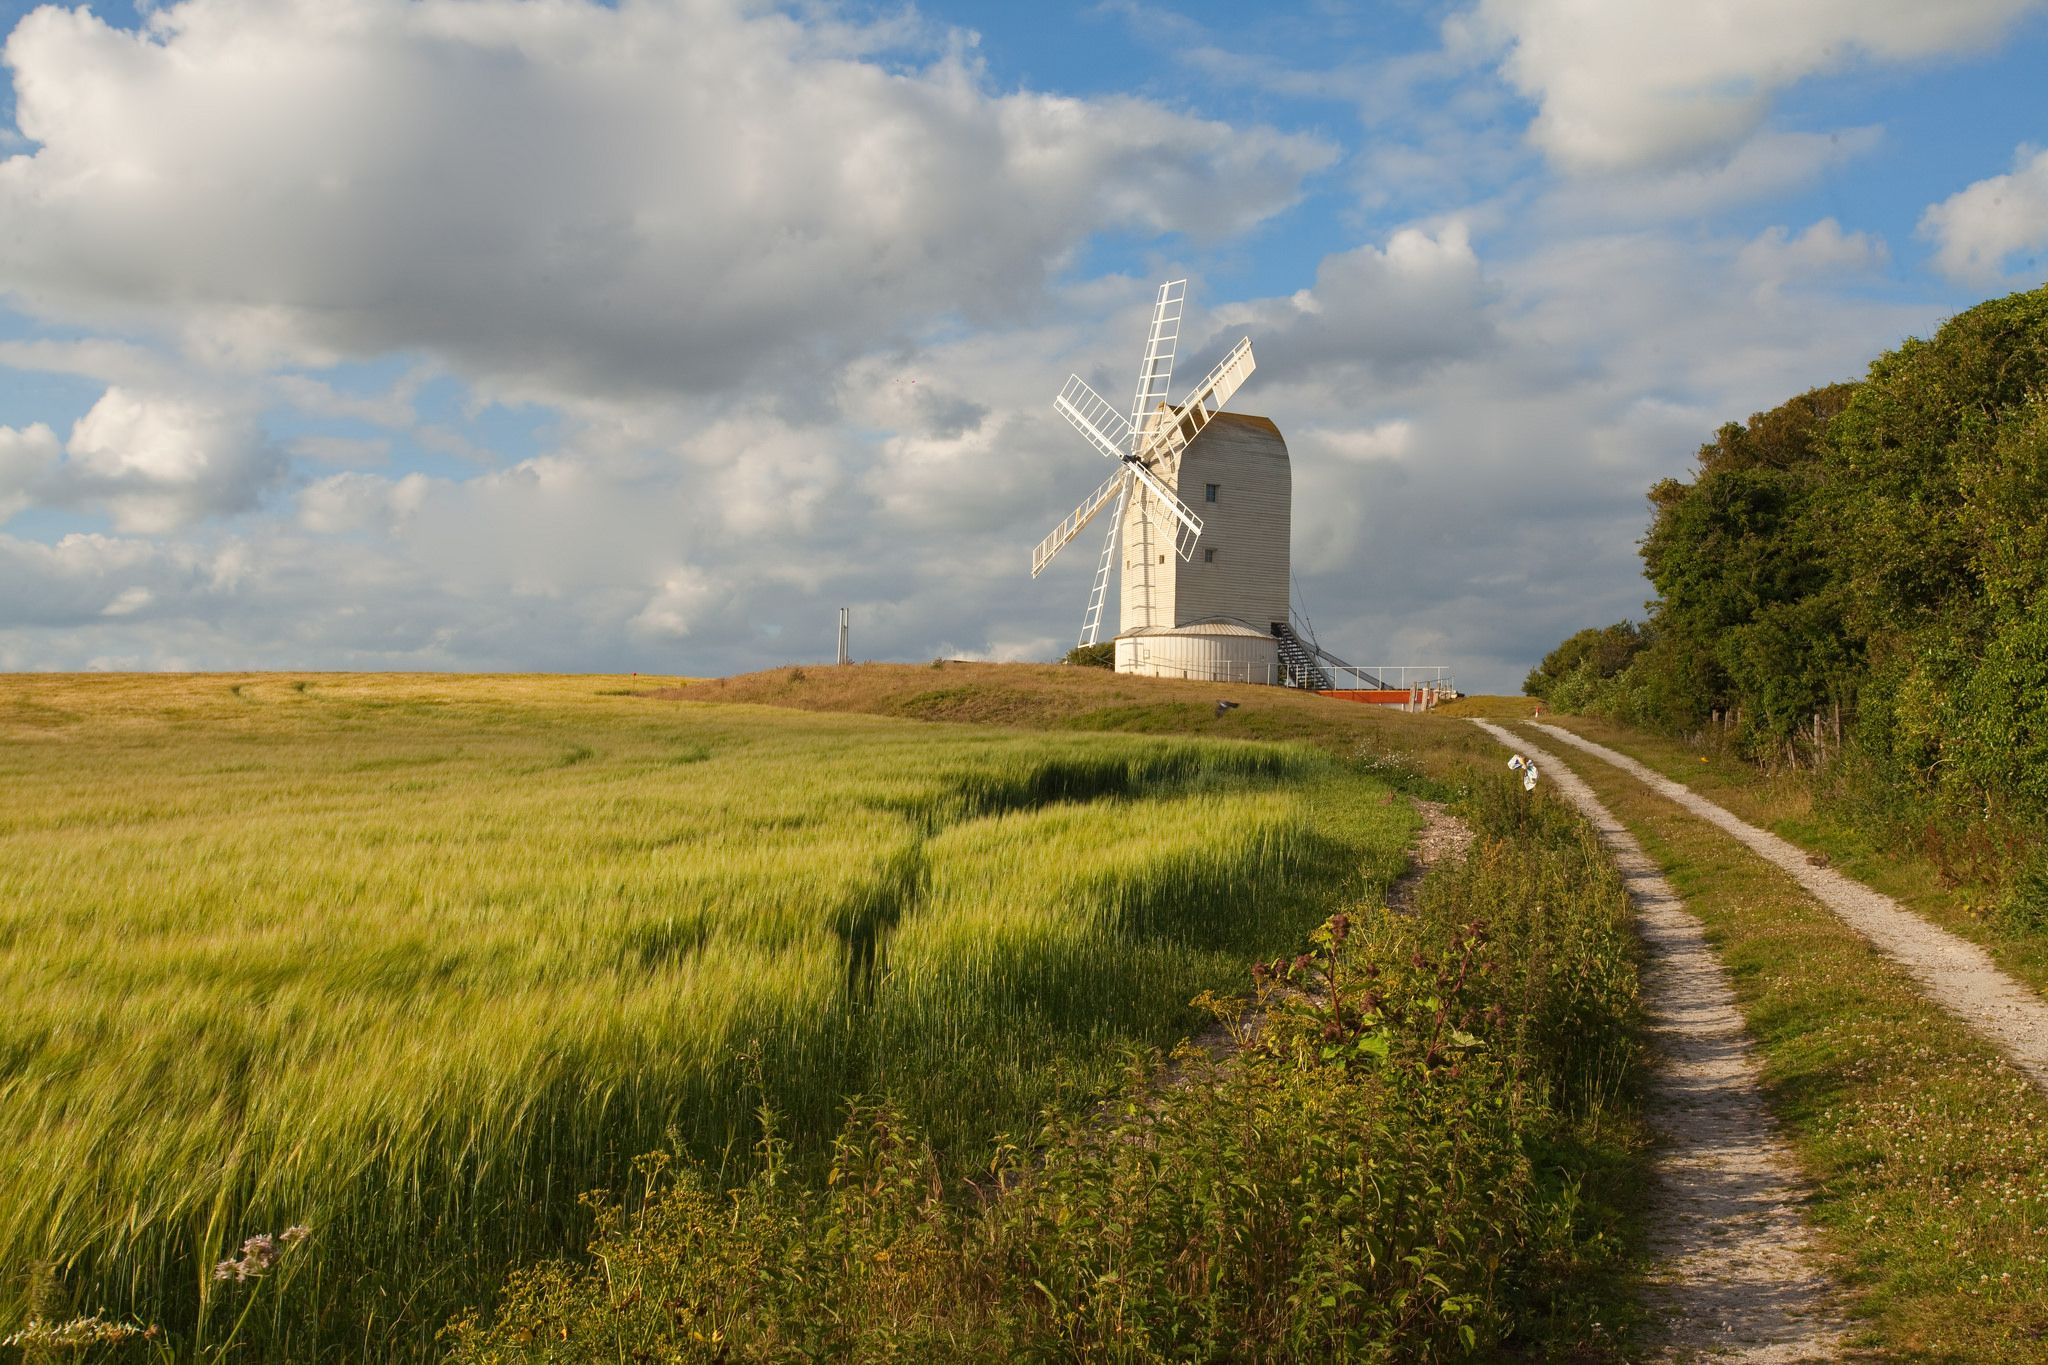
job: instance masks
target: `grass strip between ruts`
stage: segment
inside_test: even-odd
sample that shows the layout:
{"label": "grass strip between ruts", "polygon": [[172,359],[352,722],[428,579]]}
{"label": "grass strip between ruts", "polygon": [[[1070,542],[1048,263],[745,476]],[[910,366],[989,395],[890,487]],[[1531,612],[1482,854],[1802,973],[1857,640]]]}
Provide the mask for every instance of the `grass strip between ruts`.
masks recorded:
{"label": "grass strip between ruts", "polygon": [[1777,870],[1608,764],[1575,754],[1571,765],[1642,841],[1704,924],[1735,985],[1738,1001],[1764,1060],[1766,1095],[1816,1190],[1810,1214],[1867,1316],[1862,1342],[1910,1360],[1970,1362],[2048,1361],[2048,1101],[1991,1047],[1923,998],[1910,979]]}

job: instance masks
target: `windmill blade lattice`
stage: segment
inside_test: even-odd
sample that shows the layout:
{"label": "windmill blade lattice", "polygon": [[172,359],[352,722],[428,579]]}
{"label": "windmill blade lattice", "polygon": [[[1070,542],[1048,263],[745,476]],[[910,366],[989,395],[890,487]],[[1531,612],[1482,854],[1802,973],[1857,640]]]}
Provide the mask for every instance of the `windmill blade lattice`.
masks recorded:
{"label": "windmill blade lattice", "polygon": [[1247,337],[1242,339],[1190,394],[1175,412],[1175,420],[1154,430],[1140,457],[1147,465],[1156,466],[1162,461],[1175,460],[1207,424],[1256,368],[1250,341]]}
{"label": "windmill blade lattice", "polygon": [[1032,574],[1034,579],[1058,552],[1074,539],[1111,501],[1120,498],[1129,479],[1128,466],[1120,464],[1116,471],[1034,549]]}
{"label": "windmill blade lattice", "polygon": [[1120,533],[1124,506],[1128,495],[1131,481],[1126,479],[1121,486],[1093,583],[1079,641],[1082,646],[1093,645],[1096,640]]}
{"label": "windmill blade lattice", "polygon": [[1108,458],[1121,459],[1130,449],[1130,427],[1122,415],[1077,375],[1072,375],[1054,401],[1055,408]]}
{"label": "windmill blade lattice", "polygon": [[1187,505],[1150,470],[1140,463],[1130,465],[1131,476],[1144,485],[1167,509],[1179,524],[1176,548],[1183,560],[1191,557],[1194,542],[1202,532],[1202,522]]}
{"label": "windmill blade lattice", "polygon": [[1131,453],[1138,454],[1151,417],[1169,398],[1173,366],[1186,295],[1186,280],[1163,283],[1158,295],[1140,371],[1129,424],[1131,431]]}

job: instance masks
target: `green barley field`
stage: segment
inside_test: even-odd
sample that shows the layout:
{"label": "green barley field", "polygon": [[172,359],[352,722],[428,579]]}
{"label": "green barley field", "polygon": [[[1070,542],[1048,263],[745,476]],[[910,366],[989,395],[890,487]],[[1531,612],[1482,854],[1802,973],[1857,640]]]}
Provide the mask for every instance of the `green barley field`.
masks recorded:
{"label": "green barley field", "polygon": [[[1240,984],[1248,958],[1293,948],[1330,908],[1394,874],[1414,815],[1359,769],[1304,746],[1133,735],[1048,733],[648,698],[646,679],[188,675],[0,678],[0,1339],[24,1320],[95,1313],[161,1329],[153,1350],[185,1359],[383,1359],[431,1356],[450,1313],[488,1298],[508,1268],[582,1244],[588,1190],[629,1190],[641,1154],[745,1152],[767,1104],[804,1160],[836,1132],[847,1095],[890,1096],[963,1168],[1047,1105],[1107,1091],[1131,1047],[1167,1045],[1196,1026],[1191,996]],[[309,1228],[260,1280],[214,1279],[248,1236]]]}

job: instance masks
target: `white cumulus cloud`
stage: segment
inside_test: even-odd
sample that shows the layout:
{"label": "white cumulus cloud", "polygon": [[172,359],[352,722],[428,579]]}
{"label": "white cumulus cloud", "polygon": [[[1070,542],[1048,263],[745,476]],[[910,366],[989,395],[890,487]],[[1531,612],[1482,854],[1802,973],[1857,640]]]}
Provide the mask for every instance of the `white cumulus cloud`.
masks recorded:
{"label": "white cumulus cloud", "polygon": [[1352,462],[1399,461],[1411,451],[1414,440],[1414,426],[1409,420],[1395,418],[1363,427],[1309,430],[1298,445],[1322,453],[1326,452]]}
{"label": "white cumulus cloud", "polygon": [[1241,232],[1288,205],[1335,151],[1316,138],[1212,122],[1129,97],[1093,100],[988,88],[972,64],[942,52],[920,67],[869,59],[905,29],[818,25],[743,4],[575,0],[190,0],[151,11],[143,31],[119,30],[84,9],[41,8],[22,19],[5,45],[28,151],[0,163],[0,288],[46,319],[173,330],[207,364],[261,368],[412,351],[437,356],[469,378],[544,397],[756,390],[800,399],[821,372],[889,338],[958,315],[981,320],[1024,305],[1092,234],[1107,229],[1214,236]]}
{"label": "white cumulus cloud", "polygon": [[0,525],[48,494],[46,486],[58,462],[61,446],[55,433],[47,425],[38,423],[23,429],[0,426]]}
{"label": "white cumulus cloud", "polygon": [[652,636],[679,639],[687,636],[705,608],[715,602],[721,594],[720,588],[710,577],[698,570],[679,568],[665,574],[642,608],[629,623],[633,630]]}
{"label": "white cumulus cloud", "polygon": [[1255,331],[1255,356],[1289,381],[1368,369],[1384,374],[1410,373],[1483,351],[1491,342],[1492,326],[1487,307],[1495,288],[1485,278],[1465,224],[1455,220],[1435,228],[1407,227],[1395,231],[1382,247],[1368,244],[1326,257],[1318,266],[1314,285],[1287,298],[1223,309],[1219,329]]}
{"label": "white cumulus cloud", "polygon": [[1663,169],[1726,153],[1759,129],[1776,94],[1807,77],[1867,61],[1899,62],[1980,48],[1994,41],[2041,0],[1717,0],[1646,4],[1640,0],[1481,0],[1477,10],[1452,21],[1453,45],[1472,45],[1475,33],[1506,48],[1503,70],[1514,87],[1539,105],[1529,136],[1554,163],[1574,173]]}
{"label": "white cumulus cloud", "polygon": [[1888,259],[1888,251],[1882,239],[1862,231],[1845,231],[1835,219],[1825,217],[1795,235],[1783,226],[1771,226],[1744,245],[1735,258],[1736,271],[1766,289],[1813,283],[1823,278],[1871,269]]}
{"label": "white cumulus cloud", "polygon": [[105,509],[119,530],[149,533],[176,529],[206,517],[249,510],[282,476],[284,463],[249,416],[185,397],[135,393],[111,387],[74,426],[66,446],[67,461],[53,476],[53,500]]}
{"label": "white cumulus cloud", "polygon": [[[2014,254],[2048,251],[2048,150],[2021,146],[2012,172],[1978,181],[1925,211],[1919,225],[1920,234],[1936,243],[1936,264],[1942,272],[1958,280],[1981,284],[1999,281]],[[2037,269],[2030,273],[2037,279],[2045,272]]]}

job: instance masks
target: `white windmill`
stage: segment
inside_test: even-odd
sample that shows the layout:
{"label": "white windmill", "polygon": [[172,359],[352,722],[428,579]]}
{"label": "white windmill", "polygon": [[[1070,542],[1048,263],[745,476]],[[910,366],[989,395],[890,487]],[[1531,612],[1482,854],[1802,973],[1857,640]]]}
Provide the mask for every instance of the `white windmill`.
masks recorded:
{"label": "white windmill", "polygon": [[[1032,553],[1034,578],[1105,509],[1115,508],[1080,629],[1080,645],[1097,643],[1111,575],[1123,547],[1122,629],[1117,638],[1118,671],[1281,682],[1298,646],[1288,631],[1288,551],[1291,487],[1285,444],[1271,421],[1220,412],[1256,367],[1249,338],[1240,339],[1178,406],[1167,402],[1186,294],[1185,279],[1160,287],[1128,420],[1075,374],[1059,392],[1054,405],[1116,469]],[[1200,515],[1181,495],[1200,486]]]}

